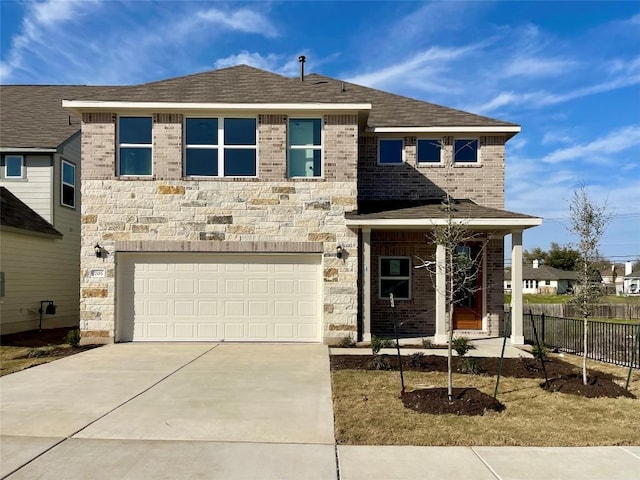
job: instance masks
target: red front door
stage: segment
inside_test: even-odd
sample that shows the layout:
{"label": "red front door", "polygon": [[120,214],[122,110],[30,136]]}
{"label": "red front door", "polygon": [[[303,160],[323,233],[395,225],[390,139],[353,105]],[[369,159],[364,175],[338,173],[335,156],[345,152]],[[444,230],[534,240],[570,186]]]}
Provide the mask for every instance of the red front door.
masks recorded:
{"label": "red front door", "polygon": [[453,328],[460,330],[482,330],[482,286],[483,282],[482,275],[482,251],[481,244],[477,243],[470,243],[457,247],[456,252],[459,257],[459,273],[456,288],[455,302],[453,314]]}

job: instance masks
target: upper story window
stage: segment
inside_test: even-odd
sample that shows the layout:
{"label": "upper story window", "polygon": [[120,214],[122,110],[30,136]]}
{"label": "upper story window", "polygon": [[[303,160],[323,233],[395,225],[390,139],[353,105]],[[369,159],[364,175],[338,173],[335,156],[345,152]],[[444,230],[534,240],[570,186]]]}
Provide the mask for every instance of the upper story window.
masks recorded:
{"label": "upper story window", "polygon": [[119,161],[118,174],[122,176],[152,176],[152,133],[153,123],[151,117],[119,117],[118,131],[119,139]]}
{"label": "upper story window", "polygon": [[437,164],[441,163],[441,141],[437,139],[417,139],[417,164]]}
{"label": "upper story window", "polygon": [[24,157],[20,155],[7,155],[4,157],[5,163],[4,175],[6,179],[14,178],[24,178]]}
{"label": "upper story window", "polygon": [[409,257],[381,257],[379,261],[379,298],[388,298],[390,293],[393,293],[395,299],[402,300],[410,299],[411,287],[411,261]]}
{"label": "upper story window", "polygon": [[454,150],[453,155],[454,159],[454,163],[479,163],[479,143],[478,139],[454,139]]}
{"label": "upper story window", "polygon": [[61,180],[61,204],[75,209],[76,174],[76,166],[72,163],[65,160],[62,161]]}
{"label": "upper story window", "polygon": [[378,164],[398,165],[403,163],[404,159],[404,141],[401,139],[378,139]]}
{"label": "upper story window", "polygon": [[322,121],[318,118],[307,118],[305,119],[289,119],[288,138],[289,152],[288,177],[322,177]]}
{"label": "upper story window", "polygon": [[187,118],[185,122],[185,176],[253,177],[257,176],[257,122],[255,118]]}

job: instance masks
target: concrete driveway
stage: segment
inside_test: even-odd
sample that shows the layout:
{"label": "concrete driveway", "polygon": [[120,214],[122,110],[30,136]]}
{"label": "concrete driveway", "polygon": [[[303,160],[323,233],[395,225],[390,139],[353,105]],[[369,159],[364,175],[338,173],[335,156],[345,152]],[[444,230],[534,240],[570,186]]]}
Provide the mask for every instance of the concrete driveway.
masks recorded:
{"label": "concrete driveway", "polygon": [[0,477],[13,479],[60,478],[70,479],[209,478],[336,478],[336,460],[327,347],[319,345],[229,344],[118,344],[103,347],[0,378],[1,415]]}

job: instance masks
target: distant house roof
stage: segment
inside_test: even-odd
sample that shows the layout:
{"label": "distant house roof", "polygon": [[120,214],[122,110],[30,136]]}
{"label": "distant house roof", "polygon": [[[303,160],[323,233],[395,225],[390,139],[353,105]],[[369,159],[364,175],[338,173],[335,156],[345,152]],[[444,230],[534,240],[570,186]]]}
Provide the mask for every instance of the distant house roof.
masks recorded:
{"label": "distant house roof", "polygon": [[[577,280],[577,273],[574,271],[566,271],[545,265],[541,265],[537,268],[535,268],[531,265],[523,265],[522,276],[523,280]],[[505,280],[511,280],[511,269],[505,270]]]}
{"label": "distant house roof", "polygon": [[69,101],[197,103],[227,103],[248,104],[252,103],[289,104],[305,103],[328,104],[371,104],[367,128],[390,127],[482,127],[490,130],[504,128],[513,135],[520,129],[516,124],[429,103],[315,74],[306,75],[303,82],[298,78],[291,78],[245,65],[241,65],[139,85],[74,91],[69,91],[65,99]]}
{"label": "distant house roof", "polygon": [[61,238],[64,236],[48,222],[20,200],[5,187],[0,187],[0,227],[4,229],[15,230],[23,230],[42,235]]}
{"label": "distant house roof", "polygon": [[640,270],[633,270],[629,275],[625,275],[624,277],[625,279],[636,278],[640,278]]}

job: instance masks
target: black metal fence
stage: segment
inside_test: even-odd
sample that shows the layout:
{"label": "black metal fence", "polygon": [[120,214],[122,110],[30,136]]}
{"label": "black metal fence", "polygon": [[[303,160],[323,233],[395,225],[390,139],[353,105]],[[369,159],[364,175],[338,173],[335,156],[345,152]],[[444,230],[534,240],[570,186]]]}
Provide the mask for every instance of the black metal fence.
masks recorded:
{"label": "black metal fence", "polygon": [[[613,323],[598,321],[588,321],[587,357],[596,360],[628,367],[633,363],[633,368],[640,369],[640,325],[634,324]],[[523,330],[526,343],[535,344],[534,323],[540,342],[549,348],[578,355],[583,355],[583,332],[584,324],[582,320],[555,317],[530,312],[523,315]]]}

